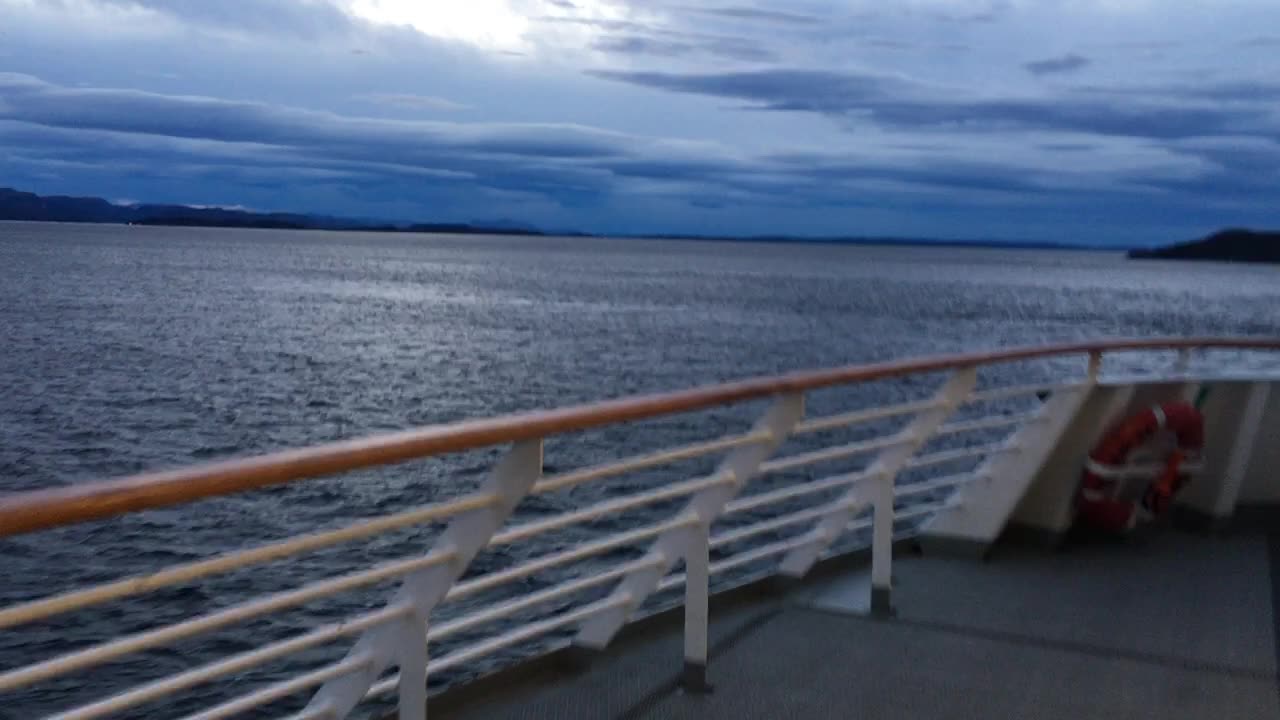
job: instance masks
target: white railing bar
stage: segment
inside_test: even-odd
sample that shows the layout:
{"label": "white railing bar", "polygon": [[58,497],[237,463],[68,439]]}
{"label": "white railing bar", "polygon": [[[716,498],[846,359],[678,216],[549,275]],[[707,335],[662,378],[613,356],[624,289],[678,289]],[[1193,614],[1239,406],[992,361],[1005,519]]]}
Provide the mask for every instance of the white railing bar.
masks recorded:
{"label": "white railing bar", "polygon": [[812,532],[759,547],[710,564],[710,571],[712,575],[761,559],[781,554],[800,546],[814,541],[816,537],[815,533]]}
{"label": "white railing bar", "polygon": [[971,420],[954,422],[944,425],[937,429],[935,435],[953,434],[1018,425],[1025,422],[1033,422],[1044,419],[1037,411],[1012,415],[992,416]]}
{"label": "white railing bar", "polygon": [[927,466],[945,463],[963,459],[1016,451],[1019,446],[1002,442],[993,444],[937,452],[912,458],[904,465],[904,469],[914,469]]}
{"label": "white railing bar", "polygon": [[659,583],[654,593],[662,592],[678,586],[683,585],[686,581],[686,575],[683,571],[675,574],[669,575],[663,578]]}
{"label": "white railing bar", "polygon": [[[774,438],[770,443],[736,448],[720,460],[719,471],[729,473],[735,481],[724,486],[708,488],[689,497],[682,511],[698,515],[699,524],[690,530],[701,534],[708,531],[708,526],[723,510],[725,504],[741,490],[741,486],[755,477],[762,462],[774,453],[803,415],[803,394],[799,392],[783,392],[775,395],[765,411],[757,418],[752,428],[771,430]],[[654,539],[650,547],[652,552],[664,558],[665,563],[654,571],[641,571],[625,577],[614,590],[614,594],[626,593],[634,599],[631,603],[588,619],[578,627],[572,642],[578,647],[601,648],[606,646],[636,608],[640,607],[654,590],[658,582],[689,549],[694,540],[687,529],[665,533]]]}
{"label": "white railing bar", "polygon": [[87,720],[123,710],[231,674],[237,673],[276,659],[403,617],[412,612],[412,606],[405,605],[385,608],[350,620],[328,625],[308,633],[226,658],[180,674],[171,676],[103,700],[55,715],[56,720]]}
{"label": "white railing bar", "polygon": [[[817,538],[811,533],[803,535],[759,548],[755,551],[751,551],[729,558],[722,562],[711,566],[712,572],[718,572],[737,566],[732,564],[725,568],[724,563],[732,561],[758,551],[764,551],[763,556],[753,556],[748,559],[742,560],[736,564],[744,564],[753,560],[787,551],[793,547],[792,542],[797,546],[810,542],[814,542]],[[687,580],[684,572],[667,575],[659,582],[658,591],[666,591],[683,584]],[[873,518],[867,517],[853,520],[843,529],[842,534],[856,530],[872,527]],[[775,573],[769,572],[761,574],[756,577],[765,577]]]}
{"label": "white railing bar", "polygon": [[[868,516],[853,520],[844,527],[842,534],[846,534],[853,531],[861,529],[871,528],[874,523],[874,517]],[[869,543],[866,547],[870,547]]]}
{"label": "white railing bar", "polygon": [[811,464],[853,456],[911,442],[913,438],[903,434],[899,433],[864,441],[780,458],[760,464],[760,474],[773,473]]}
{"label": "white railing bar", "polygon": [[835,415],[814,418],[798,423],[792,434],[801,434],[817,432],[892,417],[934,409],[939,404],[933,398],[899,404],[873,408]]}
{"label": "white railing bar", "polygon": [[903,498],[939,489],[963,485],[983,477],[982,473],[960,473],[920,482],[895,486],[894,493],[894,498]]}
{"label": "white railing bar", "polygon": [[767,442],[772,439],[772,435],[767,429],[684,446],[664,451],[631,457],[612,463],[584,468],[548,477],[536,483],[530,494],[538,494],[556,491],[582,484],[594,480],[701,456],[746,445]]}
{"label": "white railing bar", "polygon": [[661,564],[664,559],[656,557],[644,557],[635,561],[624,563],[601,573],[573,580],[506,602],[494,604],[484,609],[449,621],[430,626],[427,637],[429,642],[435,642],[462,631],[499,619],[528,608],[615,580],[630,572]]}
{"label": "white railing bar", "polygon": [[640,528],[581,545],[565,551],[543,556],[508,569],[487,574],[455,584],[445,596],[445,602],[452,601],[534,574],[538,572],[582,559],[659,535],[667,531],[696,524],[698,518],[692,514],[684,514],[655,525]]}
{"label": "white railing bar", "polygon": [[[666,592],[685,583],[685,573],[674,573],[664,578],[658,584],[658,592]],[[858,530],[870,528],[874,520],[870,518],[860,518],[849,522],[841,533],[843,535]],[[857,550],[867,550],[869,543],[849,551],[846,547],[840,550],[823,552],[823,560]],[[903,530],[892,535],[894,542],[904,539],[918,536],[918,530]],[[766,578],[774,573],[762,573],[754,575],[754,579]],[[914,515],[896,515],[895,520],[913,518]],[[942,507],[928,507],[927,511],[941,510]],[[941,506],[947,505],[947,503],[937,503]]]}
{"label": "white railing bar", "polygon": [[259,564],[400,528],[440,519],[490,506],[497,500],[494,495],[470,495],[442,503],[430,505],[329,531],[295,537],[281,542],[192,563],[174,566],[149,575],[129,578],[13,606],[0,611],[0,629],[22,624],[53,615],[116,599],[135,595],[252,565]]}
{"label": "white railing bar", "polygon": [[[398,688],[399,680],[399,672],[396,672],[386,678],[373,684],[365,695],[365,699],[375,698],[389,693],[394,691]],[[428,677],[430,673],[430,666],[428,672]]]}
{"label": "white railing bar", "polygon": [[454,556],[454,552],[441,550],[419,557],[395,561],[366,570],[321,581],[293,590],[271,595],[177,624],[139,633],[57,657],[0,675],[0,690],[7,691],[84,668],[94,666],[124,655],[211,630],[277,610],[299,605],[309,601],[449,562]]}
{"label": "white railing bar", "polygon": [[332,720],[333,714],[333,708],[326,704],[318,707],[296,713],[279,720]]}
{"label": "white railing bar", "polygon": [[[735,578],[733,584],[718,589],[712,596],[768,578],[777,574],[775,570],[766,570]],[[684,585],[687,581],[686,573],[682,572],[663,577],[655,594],[669,590],[676,587]],[[659,606],[659,611],[672,607],[678,607],[680,602],[673,605],[667,605]]]}
{"label": "white railing bar", "polygon": [[1019,396],[1032,395],[1044,392],[1057,392],[1080,387],[1081,383],[1045,383],[999,387],[974,392],[962,401],[962,404],[972,404]]}
{"label": "white railing bar", "polygon": [[875,471],[862,471],[853,473],[837,475],[811,482],[780,488],[776,490],[740,497],[727,504],[722,516],[754,509],[802,496],[844,487],[871,479],[879,474]]}
{"label": "white railing bar", "polygon": [[895,522],[914,518],[920,516],[934,513],[960,504],[952,500],[947,500],[938,502],[922,504],[899,512],[895,512],[894,518]]}
{"label": "white railing bar", "polygon": [[733,529],[713,536],[709,542],[710,547],[715,548],[788,526],[819,518],[833,511],[851,508],[857,505],[848,501],[828,504],[795,512],[772,519]]}
{"label": "white railing bar", "polygon": [[[827,550],[819,557],[824,560],[872,548],[871,542],[857,547],[843,547],[836,550]],[[919,536],[919,528],[914,528],[910,530],[895,530],[892,539],[894,543],[906,539],[914,538]],[[842,533],[846,533],[864,526],[859,522],[850,523]],[[867,522],[865,527],[870,527],[871,523]]]}
{"label": "white railing bar", "polygon": [[452,652],[429,665],[429,672],[440,672],[494,652],[519,642],[537,637],[551,631],[579,621],[603,611],[629,604],[632,598],[629,593],[620,593],[583,606],[579,609],[526,625],[506,633],[465,648]]}
{"label": "white railing bar", "polygon": [[713,486],[734,483],[734,475],[728,471],[721,471],[708,476],[672,484],[647,492],[626,496],[587,507],[581,510],[515,526],[493,536],[488,545],[493,546],[520,541],[545,532],[661,501],[688,495]]}
{"label": "white railing bar", "polygon": [[366,669],[373,661],[372,653],[361,653],[344,660],[291,679],[270,685],[257,691],[193,715],[184,716],[181,720],[214,720],[236,715],[250,709],[287,697],[307,688],[322,684],[331,679]]}
{"label": "white railing bar", "polygon": [[[622,593],[583,606],[576,610],[523,626],[507,633],[458,650],[430,663],[428,667],[428,674],[441,671],[491,653],[513,644],[530,639],[604,611],[629,603],[631,599],[629,595]],[[397,673],[371,686],[365,699],[384,695],[396,689],[400,679]]]}

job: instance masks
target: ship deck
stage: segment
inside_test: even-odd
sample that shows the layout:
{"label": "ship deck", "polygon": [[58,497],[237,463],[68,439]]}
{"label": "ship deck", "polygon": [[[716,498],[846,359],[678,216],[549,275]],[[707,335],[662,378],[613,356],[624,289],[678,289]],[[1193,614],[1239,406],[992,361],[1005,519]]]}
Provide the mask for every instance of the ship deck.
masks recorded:
{"label": "ship deck", "polygon": [[1277,617],[1280,600],[1280,535],[1247,532],[1205,537],[1164,529],[1158,534],[1121,542],[1075,542],[1058,551],[998,545],[986,561],[906,553],[894,563],[894,618],[874,619],[851,611],[867,593],[860,568],[830,568],[792,589],[742,592],[713,605],[707,677],[714,689],[706,695],[680,689],[681,611],[640,623],[583,669],[567,670],[562,663],[543,662],[492,676],[431,701],[431,718],[870,718],[1163,718],[1280,718]]}

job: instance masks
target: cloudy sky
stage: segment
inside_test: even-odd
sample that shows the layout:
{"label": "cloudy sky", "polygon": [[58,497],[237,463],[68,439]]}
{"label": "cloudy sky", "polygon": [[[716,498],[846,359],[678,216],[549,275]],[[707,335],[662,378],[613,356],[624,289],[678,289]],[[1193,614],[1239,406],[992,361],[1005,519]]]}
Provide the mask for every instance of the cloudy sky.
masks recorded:
{"label": "cloudy sky", "polygon": [[411,220],[519,219],[553,229],[627,232],[851,234],[1135,243],[1185,239],[1223,225],[1280,226],[1280,2],[1273,0],[483,0],[0,0],[0,184],[39,192]]}

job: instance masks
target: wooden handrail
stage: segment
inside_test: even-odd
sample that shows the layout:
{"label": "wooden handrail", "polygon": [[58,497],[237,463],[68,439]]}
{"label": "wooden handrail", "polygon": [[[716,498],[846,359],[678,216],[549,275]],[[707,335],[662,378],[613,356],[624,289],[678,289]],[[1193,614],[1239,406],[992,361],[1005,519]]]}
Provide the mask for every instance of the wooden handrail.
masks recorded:
{"label": "wooden handrail", "polygon": [[12,494],[0,498],[0,537],[267,487],[296,480],[575,431],[607,425],[705,409],[742,401],[912,374],[1070,354],[1140,350],[1218,348],[1280,350],[1280,338],[1159,338],[1066,343],[939,356],[786,374],[673,392],[617,399],[597,403],[448,424],[172,470],[58,488]]}

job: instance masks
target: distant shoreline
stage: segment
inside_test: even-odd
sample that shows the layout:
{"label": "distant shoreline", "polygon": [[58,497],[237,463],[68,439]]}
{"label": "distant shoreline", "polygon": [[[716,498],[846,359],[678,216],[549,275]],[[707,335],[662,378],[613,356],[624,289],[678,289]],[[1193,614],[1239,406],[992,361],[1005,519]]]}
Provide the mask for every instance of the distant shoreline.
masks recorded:
{"label": "distant shoreline", "polygon": [[692,233],[663,233],[650,235],[589,233],[571,230],[547,230],[508,220],[437,223],[422,222],[396,223],[371,219],[354,219],[295,213],[260,212],[234,208],[146,204],[120,205],[95,197],[46,196],[0,187],[0,220],[35,222],[69,222],[99,224],[246,229],[299,230],[476,235],[577,237],[607,239],[648,239],[719,242],[797,243],[839,245],[954,247],[1122,252],[1126,249],[1106,245],[986,239],[947,239],[869,236],[794,236],[778,234],[747,236],[715,236]]}
{"label": "distant shoreline", "polygon": [[97,225],[149,227],[196,228],[236,230],[277,230],[282,231],[441,235],[472,235],[502,237],[576,238],[609,241],[639,241],[652,240],[686,242],[784,244],[874,247],[901,247],[1069,251],[1076,252],[1103,252],[1121,255],[1130,249],[1123,247],[1015,241],[1000,241],[858,237],[762,236],[739,237],[659,234],[645,235],[568,232],[563,233],[480,228],[468,225],[469,230],[425,229],[410,227],[306,227],[264,224],[217,224],[182,222],[107,222],[52,220],[25,220],[0,218],[0,223],[31,224]]}

